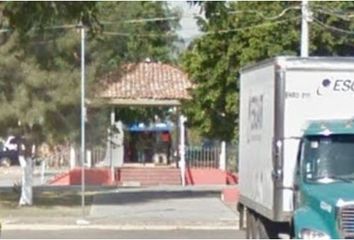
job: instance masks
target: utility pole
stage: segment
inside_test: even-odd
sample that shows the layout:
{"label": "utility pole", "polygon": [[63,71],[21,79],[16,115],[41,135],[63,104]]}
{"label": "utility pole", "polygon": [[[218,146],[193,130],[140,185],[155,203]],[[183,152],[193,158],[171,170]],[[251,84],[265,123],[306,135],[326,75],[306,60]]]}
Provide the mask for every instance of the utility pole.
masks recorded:
{"label": "utility pole", "polygon": [[81,23],[81,161],[82,165],[81,170],[82,200],[82,210],[83,218],[85,215],[84,209],[85,205],[85,116],[86,112],[85,105],[85,56],[85,29],[83,25]]}
{"label": "utility pole", "polygon": [[86,117],[85,96],[85,27],[81,22],[78,28],[80,29],[81,37],[81,149],[80,153],[81,163],[81,199],[82,215],[82,219],[77,222],[79,224],[87,224],[88,222],[84,220],[85,216],[85,151],[85,121]]}
{"label": "utility pole", "polygon": [[308,0],[302,0],[301,8],[302,10],[302,15],[301,34],[301,57],[308,57],[309,55],[309,28],[308,24],[310,20],[310,14]]}

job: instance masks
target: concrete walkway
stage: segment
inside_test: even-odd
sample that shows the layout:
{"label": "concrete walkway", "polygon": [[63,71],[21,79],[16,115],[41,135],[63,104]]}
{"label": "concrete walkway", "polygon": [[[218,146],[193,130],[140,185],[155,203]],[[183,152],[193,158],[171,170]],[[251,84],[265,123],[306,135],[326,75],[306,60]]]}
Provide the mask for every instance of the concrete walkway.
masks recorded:
{"label": "concrete walkway", "polygon": [[146,229],[153,230],[194,229],[238,229],[238,215],[236,211],[227,206],[220,199],[221,190],[227,186],[202,186],[198,187],[194,186],[185,187],[179,186],[158,186],[160,187],[138,188],[119,188],[114,189],[110,188],[103,190],[97,192],[94,197],[92,206],[88,209],[89,211],[85,219],[87,221],[77,222],[81,218],[65,217],[57,218],[56,216],[45,218],[26,217],[14,220],[14,222],[3,222],[3,228],[9,230],[20,229],[45,229],[49,230],[64,229],[107,229],[136,230]]}
{"label": "concrete walkway", "polygon": [[221,200],[220,193],[222,187],[218,186],[193,187],[167,186],[159,186],[161,187],[132,189],[120,189],[95,196],[91,209],[89,218],[101,223],[110,222],[120,225],[151,226],[162,226],[169,227],[173,226],[180,227],[185,227],[192,226],[220,228],[227,227],[233,228],[237,225],[238,219],[237,213],[224,204]]}

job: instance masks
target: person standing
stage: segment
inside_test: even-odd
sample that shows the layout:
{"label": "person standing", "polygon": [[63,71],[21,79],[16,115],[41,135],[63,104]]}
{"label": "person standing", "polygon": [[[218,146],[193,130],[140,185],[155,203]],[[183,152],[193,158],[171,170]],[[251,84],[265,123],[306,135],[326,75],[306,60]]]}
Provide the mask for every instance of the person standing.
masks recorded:
{"label": "person standing", "polygon": [[19,206],[33,205],[33,193],[32,189],[33,181],[32,183],[33,178],[32,173],[33,175],[32,160],[32,147],[29,147],[26,143],[25,139],[18,137],[17,141],[19,153],[19,161],[22,171],[21,192],[21,194],[19,202]]}
{"label": "person standing", "polygon": [[163,144],[164,152],[166,155],[166,161],[167,159],[166,163],[167,165],[170,161],[170,157],[171,141],[171,136],[169,131],[163,131],[161,134],[160,139],[161,137],[161,141]]}

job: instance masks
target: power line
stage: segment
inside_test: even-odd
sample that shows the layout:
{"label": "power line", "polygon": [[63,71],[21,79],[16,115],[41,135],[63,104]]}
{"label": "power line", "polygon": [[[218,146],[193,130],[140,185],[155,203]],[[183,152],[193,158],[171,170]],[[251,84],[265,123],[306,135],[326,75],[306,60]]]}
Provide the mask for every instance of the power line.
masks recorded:
{"label": "power line", "polygon": [[[78,25],[76,24],[68,24],[66,25],[60,25],[54,26],[44,27],[42,28],[46,30],[59,29],[67,29],[78,28]],[[41,29],[39,28],[34,28],[37,29]]]}
{"label": "power line", "polygon": [[354,14],[348,14],[350,15],[345,14],[341,14],[326,10],[327,9],[321,8],[317,8],[319,9],[314,10],[314,12],[325,14],[327,15],[334,16],[343,20],[347,21],[351,21],[351,17],[352,19],[354,16]]}
{"label": "power line", "polygon": [[[176,20],[180,20],[180,16],[168,16],[170,17],[165,17],[145,18],[135,19],[120,21],[101,21],[100,23],[104,25],[112,25],[116,23],[132,23],[155,22],[163,21]],[[283,9],[280,13],[276,15],[271,17],[265,16],[262,12],[255,10],[242,10],[230,11],[226,13],[228,14],[245,13],[254,13],[258,15],[267,20],[275,20],[285,15],[288,11],[296,9],[300,9],[299,5],[298,6],[290,7]],[[78,25],[76,24],[65,24],[67,25],[62,25],[50,26],[41,28],[35,27],[37,28],[33,28],[30,30],[42,30],[69,29],[73,29],[78,27]],[[125,36],[128,33],[122,33],[106,32],[106,34],[112,34]],[[14,30],[6,29],[0,29],[0,33],[12,31]],[[191,15],[193,16],[184,15],[183,17],[194,17],[199,16],[196,14]],[[220,13],[216,13],[212,15],[220,15]],[[224,30],[219,31],[224,33]],[[234,30],[229,30],[232,31]]]}
{"label": "power line", "polygon": [[315,5],[312,7],[318,10],[322,10],[324,14],[325,13],[330,14],[340,17],[350,17],[350,18],[354,16],[354,8],[353,10],[335,9],[326,8],[322,6]]}
{"label": "power line", "polygon": [[100,21],[101,24],[106,25],[114,24],[119,23],[137,23],[152,22],[156,22],[174,20],[179,20],[182,18],[192,18],[197,17],[202,15],[195,14],[191,15],[183,15],[178,16],[156,17],[152,18],[142,18],[126,20],[117,21],[103,20]]}
{"label": "power line", "polygon": [[172,32],[168,32],[161,34],[154,33],[148,34],[150,33],[144,34],[138,34],[122,32],[115,32],[103,31],[102,33],[106,35],[117,36],[123,36],[127,37],[131,36],[140,37],[170,37],[179,36],[176,33]]}
{"label": "power line", "polygon": [[136,23],[153,22],[168,21],[173,20],[177,20],[181,19],[177,16],[173,16],[169,17],[165,17],[151,18],[133,19],[131,20],[115,21],[101,21],[100,23],[104,25],[110,25],[118,23]]}
{"label": "power line", "polygon": [[339,32],[342,33],[349,34],[353,35],[354,33],[354,31],[350,31],[340,28],[328,25],[329,24],[324,23],[321,21],[315,18],[313,18],[314,22],[318,25],[324,28],[329,29],[333,31]]}
{"label": "power line", "polygon": [[[229,14],[247,13],[253,13],[260,16],[261,17],[266,20],[275,20],[282,17],[283,16],[289,11],[292,10],[297,10],[301,9],[300,6],[292,6],[294,7],[289,7],[284,9],[278,14],[274,16],[268,17],[270,16],[265,16],[262,12],[255,10],[239,10],[226,12]],[[216,14],[219,15],[221,14]]]}
{"label": "power line", "polygon": [[[295,20],[300,18],[300,16],[299,16],[291,18],[280,20],[272,22],[267,22],[256,25],[253,25],[239,28],[219,30],[202,32],[199,33],[200,36],[206,35],[219,34],[223,34],[233,32],[243,31],[255,28],[274,25],[282,23],[289,21]],[[117,32],[105,31],[101,33],[103,34],[113,36],[118,36],[127,37],[131,36],[138,37],[174,37],[178,36],[178,34],[174,32],[156,33],[145,33],[147,34],[137,33],[137,34],[125,32]],[[316,24],[328,29],[339,32],[349,34],[354,34],[354,32],[343,29],[337,27],[331,26],[327,24],[322,22],[316,18],[312,18]],[[0,29],[0,33],[7,32],[11,31],[12,30],[6,29]],[[72,29],[77,26],[75,25],[66,25],[67,27]],[[55,29],[59,28],[58,26],[54,26],[53,29]],[[183,32],[183,30],[182,30],[178,32]],[[50,27],[47,28],[51,29]]]}
{"label": "power line", "polygon": [[[280,20],[273,22],[267,22],[256,25],[243,27],[241,28],[232,29],[220,30],[214,31],[204,32],[205,35],[214,34],[225,33],[241,31],[247,30],[255,28],[257,28],[261,27],[274,25],[297,19],[298,19],[301,17],[299,16],[291,18],[288,19]],[[203,32],[202,33],[203,35]]]}
{"label": "power line", "polygon": [[[239,28],[219,30],[202,32],[199,34],[201,35],[224,34],[225,33],[235,32],[247,30],[254,28],[255,28],[277,24],[288,21],[292,21],[292,20],[300,18],[299,16],[297,17],[271,22],[267,22],[256,25],[253,25]],[[125,32],[121,32],[103,31],[105,32],[101,32],[106,35],[117,36],[122,36],[127,37],[131,36],[140,37],[174,37],[179,35],[174,32],[156,33],[137,34]],[[47,30],[58,29],[76,29],[78,25],[71,24],[67,24],[69,25],[63,25],[44,27],[43,29]],[[283,16],[290,8],[286,9],[284,9],[281,14],[277,15],[279,17]],[[6,29],[0,29],[0,33],[9,32],[14,30]],[[154,19],[147,19],[150,20],[161,20],[161,18],[156,18]],[[183,30],[178,31],[183,33]],[[142,18],[138,21],[143,20]]]}
{"label": "power line", "polygon": [[[158,17],[152,18],[146,18],[136,19],[117,21],[101,21],[100,23],[104,25],[110,25],[118,23],[135,23],[154,22],[164,21],[175,20],[179,20],[182,18],[192,18],[196,17],[201,16],[196,14],[190,15],[183,15],[183,14],[180,16]],[[229,11],[225,13],[231,15],[239,13],[253,13],[260,16],[261,17],[266,20],[275,20],[284,16],[288,11],[292,10],[296,10],[300,9],[300,6],[292,6],[294,7],[289,7],[284,9],[278,14],[274,16],[269,16],[263,15],[265,14],[260,11],[254,10],[243,10]],[[221,14],[219,13],[214,13],[213,16],[218,16]]]}
{"label": "power line", "polygon": [[[244,10],[226,12],[229,14],[244,13],[254,13],[258,15],[267,20],[274,20],[283,17],[288,11],[301,8],[298,6],[293,7],[289,7],[284,9],[280,13],[276,15],[271,17],[265,16],[262,12],[254,10]],[[264,23],[257,25],[240,28],[234,29],[229,29],[213,31],[201,32],[201,35],[219,34],[246,30],[248,29],[260,27],[268,25],[276,24],[294,19],[294,18],[290,19],[287,19],[275,22],[270,22]],[[168,32],[163,34],[134,34],[122,32],[115,32],[105,31],[102,33],[108,35],[123,36],[127,36],[150,37],[163,36],[167,37],[176,36],[178,35],[172,32]],[[138,19],[134,19],[122,21],[122,22],[129,23],[155,22],[162,21],[179,20],[179,17],[175,16],[170,17],[145,18]],[[77,24],[68,24],[66,25],[62,25],[43,27],[42,29],[46,30],[65,29],[73,29],[77,28]],[[119,22],[104,21],[100,22],[105,25],[118,23]],[[0,33],[6,32],[13,31],[8,29],[0,29]],[[31,30],[36,30],[41,28],[35,28]],[[183,29],[178,32],[183,32]],[[219,15],[218,13],[214,15]]]}
{"label": "power line", "polygon": [[[243,31],[251,29],[256,28],[267,26],[269,26],[282,23],[289,21],[295,20],[300,18],[300,16],[298,16],[292,18],[270,22],[260,23],[262,24],[248,26],[239,28],[229,29],[211,31],[201,32],[200,35],[204,35],[221,34],[233,32]],[[166,37],[177,36],[177,34],[173,32],[167,32],[163,34],[135,34],[123,32],[104,32],[102,33],[107,35],[122,36],[128,36],[147,37],[152,36]]]}
{"label": "power line", "polygon": [[[63,25],[53,26],[45,27],[41,28],[37,27],[30,29],[30,31],[41,30],[49,30],[66,29],[72,29],[77,28],[77,25],[71,24],[69,25]],[[0,34],[3,33],[12,32],[16,31],[14,29],[2,28],[4,29],[0,29]]]}

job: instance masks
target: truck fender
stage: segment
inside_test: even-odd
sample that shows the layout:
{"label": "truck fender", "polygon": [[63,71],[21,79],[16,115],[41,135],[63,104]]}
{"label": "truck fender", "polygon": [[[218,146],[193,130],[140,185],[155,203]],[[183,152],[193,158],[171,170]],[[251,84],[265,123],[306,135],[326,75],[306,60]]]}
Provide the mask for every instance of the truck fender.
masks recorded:
{"label": "truck fender", "polygon": [[321,216],[315,211],[312,209],[308,207],[303,207],[298,209],[294,212],[293,223],[294,237],[298,239],[299,237],[300,239],[300,234],[301,230],[305,228],[307,229],[311,229],[319,231],[327,234],[332,237],[332,233],[331,226],[328,226]]}

